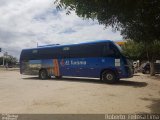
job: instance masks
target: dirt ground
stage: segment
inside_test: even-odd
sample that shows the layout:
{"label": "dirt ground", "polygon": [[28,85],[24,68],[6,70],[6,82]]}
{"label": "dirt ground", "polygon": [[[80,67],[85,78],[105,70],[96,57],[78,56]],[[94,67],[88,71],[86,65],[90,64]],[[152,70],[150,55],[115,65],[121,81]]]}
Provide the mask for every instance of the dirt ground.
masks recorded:
{"label": "dirt ground", "polygon": [[128,79],[123,79],[117,84],[113,85],[105,84],[101,82],[96,79],[91,79],[69,78],[64,78],[60,80],[55,79],[45,80],[39,80],[37,77],[20,75],[19,70],[0,70],[0,113],[76,113],[98,113],[102,114],[109,113],[124,113],[122,114],[129,113],[135,114],[142,113],[160,113],[160,76],[150,77],[149,75],[137,74],[132,78]]}

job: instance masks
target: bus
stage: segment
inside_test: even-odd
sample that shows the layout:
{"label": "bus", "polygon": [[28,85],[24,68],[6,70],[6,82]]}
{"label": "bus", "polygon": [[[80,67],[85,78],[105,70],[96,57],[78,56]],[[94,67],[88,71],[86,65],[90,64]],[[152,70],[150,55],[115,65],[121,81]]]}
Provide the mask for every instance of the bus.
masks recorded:
{"label": "bus", "polygon": [[47,79],[52,77],[53,76],[56,78],[62,78],[62,76],[76,77],[80,77],[99,78],[103,81],[107,83],[115,83],[119,81],[119,79],[124,78],[129,78],[133,76],[133,68],[131,63],[122,53],[121,49],[117,44],[112,41],[108,40],[100,40],[102,41],[98,41],[83,43],[75,44],[61,45],[57,44],[49,46],[43,46],[35,48],[27,49],[23,49],[20,56],[20,73],[26,75],[38,75],[40,79]]}

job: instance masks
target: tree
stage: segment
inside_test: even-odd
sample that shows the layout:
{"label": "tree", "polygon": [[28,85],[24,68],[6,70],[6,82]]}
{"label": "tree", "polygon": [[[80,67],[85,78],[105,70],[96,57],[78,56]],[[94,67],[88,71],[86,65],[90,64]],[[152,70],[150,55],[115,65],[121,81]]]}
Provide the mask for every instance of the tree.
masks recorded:
{"label": "tree", "polygon": [[[18,61],[17,58],[10,55],[7,55],[4,60],[4,64],[9,63],[7,64],[10,66],[16,65],[17,61]],[[3,63],[3,57],[0,57],[0,65],[2,65]]]}
{"label": "tree", "polygon": [[[70,12],[70,11],[75,10],[76,14],[81,17],[86,18],[97,19],[99,23],[105,25],[106,27],[111,25],[114,30],[120,30],[122,35],[125,39],[131,39],[135,41],[145,45],[146,54],[150,54],[148,52],[155,49],[149,49],[156,46],[156,42],[160,41],[160,11],[160,0],[88,0],[90,1],[82,0],[56,0],[57,7],[58,9],[63,8],[67,9],[67,14],[71,13]],[[156,54],[154,54],[148,55],[148,59],[150,60],[151,66],[152,68],[156,57],[157,52]],[[151,72],[152,75],[154,75],[154,70],[153,73]],[[151,52],[155,53],[155,50]]]}
{"label": "tree", "polygon": [[[148,61],[152,61],[152,59],[157,60],[155,59],[160,59],[160,41],[156,41],[152,44],[150,45],[146,45],[141,42],[136,42],[132,40],[127,40],[125,44],[122,47],[124,55],[133,60]],[[150,64],[152,65],[151,69],[151,73],[154,74],[155,74],[154,68],[154,64]],[[146,46],[149,46],[149,48],[146,48]],[[154,53],[154,57],[153,55]],[[155,58],[152,58],[153,57]]]}
{"label": "tree", "polygon": [[144,44],[135,42],[132,40],[127,40],[123,46],[122,45],[123,54],[129,58],[129,59],[136,60],[147,60],[147,57],[145,52],[145,48]]}
{"label": "tree", "polygon": [[[149,48],[146,48],[147,45],[143,44],[143,42],[136,42],[132,40],[126,40],[125,44],[122,47],[123,52],[125,55],[126,56],[133,60],[139,60],[152,61],[148,59],[160,59],[160,41],[155,41],[154,44],[150,45],[149,44]],[[153,57],[152,53],[153,55],[154,53],[154,58],[151,57]]]}

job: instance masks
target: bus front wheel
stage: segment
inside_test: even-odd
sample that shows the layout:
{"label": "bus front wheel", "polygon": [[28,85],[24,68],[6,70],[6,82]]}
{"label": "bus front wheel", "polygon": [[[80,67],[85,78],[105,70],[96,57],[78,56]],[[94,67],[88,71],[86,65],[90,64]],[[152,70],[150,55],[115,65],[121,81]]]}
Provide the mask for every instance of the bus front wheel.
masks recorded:
{"label": "bus front wheel", "polygon": [[116,75],[113,71],[107,70],[105,71],[101,74],[101,80],[106,83],[112,84],[118,82],[117,76]]}
{"label": "bus front wheel", "polygon": [[47,79],[48,77],[48,75],[47,70],[43,69],[39,71],[39,78],[43,80]]}

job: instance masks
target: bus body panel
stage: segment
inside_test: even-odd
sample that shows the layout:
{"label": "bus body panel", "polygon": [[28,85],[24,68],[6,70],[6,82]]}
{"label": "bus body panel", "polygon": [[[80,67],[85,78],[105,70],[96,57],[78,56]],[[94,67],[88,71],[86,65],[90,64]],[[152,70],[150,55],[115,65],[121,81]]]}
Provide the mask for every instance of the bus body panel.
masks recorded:
{"label": "bus body panel", "polygon": [[[48,73],[49,76],[67,76],[84,77],[92,77],[99,78],[102,71],[107,69],[110,70],[114,71],[117,73],[117,77],[120,78],[125,78],[132,77],[132,74],[126,73],[124,65],[123,60],[119,59],[120,63],[118,63],[116,59],[112,58],[105,58],[101,57],[103,58],[77,58],[71,59],[73,58],[65,59],[56,59],[38,60],[30,60],[27,62],[22,62],[22,66],[26,68],[25,69],[21,68],[22,70],[22,74],[29,75],[38,75],[40,69],[46,69]],[[57,62],[57,63],[55,62],[56,60]]]}
{"label": "bus body panel", "polygon": [[[119,53],[118,57],[114,56],[109,57],[107,56],[105,57],[102,55],[95,57],[91,57],[87,56],[83,57],[84,56],[78,57],[74,57],[72,58],[66,50],[73,46],[73,50],[72,51],[71,51],[73,55],[77,52],[77,53],[82,49],[78,49],[75,53],[74,51],[78,45],[75,47],[72,45],[62,46],[54,47],[38,48],[28,49],[22,50],[20,58],[20,72],[21,74],[30,75],[38,75],[40,70],[42,69],[46,69],[49,76],[65,76],[86,77],[92,77],[99,78],[101,74],[104,70],[111,70],[116,73],[118,79],[119,78],[128,78],[133,76],[133,74],[132,69],[127,60],[124,56],[120,54],[118,50],[116,45],[110,41],[106,41],[104,42],[100,42],[94,43],[94,47],[93,51],[96,52],[96,48],[98,52],[99,49],[99,53],[104,51],[100,51],[101,48],[103,44],[111,44],[111,48],[113,47]],[[84,46],[91,45],[87,43],[84,44],[78,44],[82,46]],[[40,56],[36,53],[43,51],[43,54]],[[61,49],[64,49],[65,47],[65,51],[62,53]],[[55,51],[57,56],[52,55]],[[91,53],[93,55],[98,53],[92,53]],[[64,57],[60,56],[61,53]],[[50,53],[51,55],[49,55],[46,53]],[[46,48],[47,49],[49,50],[47,52]],[[83,48],[82,51],[83,53]]]}

